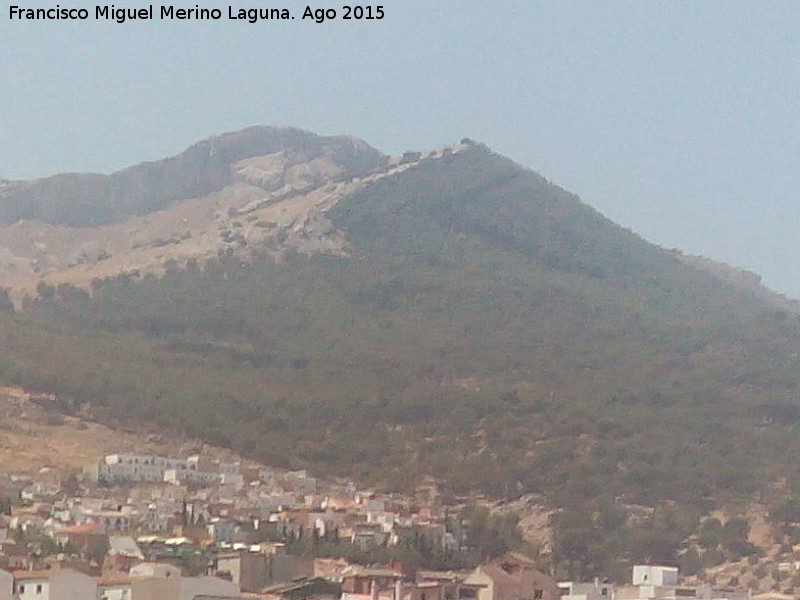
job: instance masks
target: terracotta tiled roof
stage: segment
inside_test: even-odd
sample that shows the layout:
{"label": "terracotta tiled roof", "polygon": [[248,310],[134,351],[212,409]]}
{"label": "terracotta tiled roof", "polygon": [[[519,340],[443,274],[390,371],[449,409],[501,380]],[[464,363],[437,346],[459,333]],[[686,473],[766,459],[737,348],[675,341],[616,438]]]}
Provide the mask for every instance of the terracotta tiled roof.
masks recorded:
{"label": "terracotta tiled roof", "polygon": [[43,570],[37,570],[17,571],[13,572],[14,579],[18,581],[42,579],[47,579],[61,572],[59,569],[47,569]]}
{"label": "terracotta tiled roof", "polygon": [[58,530],[57,534],[88,534],[102,531],[103,527],[102,525],[94,523],[83,523],[81,524],[71,525]]}

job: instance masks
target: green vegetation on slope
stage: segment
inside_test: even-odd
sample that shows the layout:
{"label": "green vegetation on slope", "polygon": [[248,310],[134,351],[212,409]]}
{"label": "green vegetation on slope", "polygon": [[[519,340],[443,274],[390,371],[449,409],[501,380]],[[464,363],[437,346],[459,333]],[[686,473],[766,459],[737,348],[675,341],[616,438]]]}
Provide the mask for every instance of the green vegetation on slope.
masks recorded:
{"label": "green vegetation on slope", "polygon": [[[800,472],[792,457],[798,448],[800,331],[796,318],[688,266],[610,222],[566,192],[480,146],[382,180],[336,205],[329,216],[350,240],[350,256],[305,256],[290,252],[280,264],[266,256],[246,261],[230,256],[139,280],[124,276],[96,282],[91,291],[42,285],[22,315],[0,318],[0,377],[7,382],[59,393],[65,411],[89,401],[99,418],[117,422],[158,422],[278,464],[362,478],[391,489],[408,489],[421,475],[434,474],[455,494],[479,490],[501,497],[536,491],[584,518],[621,501],[654,505],[670,498],[691,512],[746,496],[779,475],[800,488]],[[566,515],[560,535],[584,532],[573,545],[586,551],[598,534],[596,518],[587,522]],[[627,536],[614,548],[625,553],[658,528],[655,519],[641,536]]]}

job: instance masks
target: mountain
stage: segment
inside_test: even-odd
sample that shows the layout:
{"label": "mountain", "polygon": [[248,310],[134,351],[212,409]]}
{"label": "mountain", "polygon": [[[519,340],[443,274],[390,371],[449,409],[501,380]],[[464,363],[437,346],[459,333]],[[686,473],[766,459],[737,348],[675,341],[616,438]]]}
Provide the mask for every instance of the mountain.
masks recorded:
{"label": "mountain", "polygon": [[92,279],[124,272],[162,272],[166,261],[203,260],[251,241],[254,245],[278,244],[275,237],[284,235],[297,219],[308,219],[308,210],[334,194],[345,192],[355,179],[384,167],[388,158],[359,140],[345,136],[323,137],[292,128],[254,127],[202,141],[176,156],[160,161],[142,164],[111,174],[63,174],[34,181],[0,182],[0,282],[10,288],[33,290],[42,276],[53,282],[67,281],[88,286]]}
{"label": "mountain", "polygon": [[[392,159],[351,138],[321,138],[294,130],[255,129],[202,142],[178,157],[129,169],[104,180],[134,182],[91,197],[105,216],[70,211],[75,197],[55,194],[47,181],[7,184],[0,252],[18,258],[13,268],[7,260],[3,286],[19,285],[24,311],[0,317],[0,377],[5,383],[58,394],[61,410],[89,412],[104,423],[145,422],[197,436],[279,465],[360,478],[389,489],[409,489],[425,475],[435,476],[447,493],[483,492],[502,499],[540,493],[554,506],[581,509],[583,517],[561,528],[585,541],[601,516],[617,506],[676,504],[690,513],[745,500],[779,482],[787,494],[800,488],[800,471],[793,456],[799,449],[800,323],[795,313],[771,303],[756,280],[746,285],[643,240],[539,175],[471,141]],[[10,246],[13,232],[45,232],[39,247]],[[206,159],[224,146],[224,160],[205,174]],[[15,216],[33,196],[39,199],[23,223]],[[66,260],[56,244],[89,258]],[[664,519],[658,532],[683,529]],[[100,176],[73,177],[89,186]],[[608,556],[631,549],[620,542]]]}
{"label": "mountain", "polygon": [[[96,225],[120,221],[132,215],[141,215],[166,208],[178,200],[206,196],[223,189],[239,180],[248,180],[247,167],[231,167],[253,157],[281,155],[285,162],[293,165],[322,163],[348,177],[370,172],[385,161],[382,155],[362,142],[348,137],[321,137],[295,128],[252,127],[240,131],[213,137],[198,143],[176,156],[163,160],[141,164],[109,175],[93,174],[61,174],[33,181],[5,181],[0,189],[0,224],[6,225],[24,219],[33,219],[56,225]],[[266,173],[271,179],[267,185],[275,188],[277,181],[273,173]],[[260,169],[258,164],[249,166],[251,171]],[[262,172],[261,183],[266,182]]]}

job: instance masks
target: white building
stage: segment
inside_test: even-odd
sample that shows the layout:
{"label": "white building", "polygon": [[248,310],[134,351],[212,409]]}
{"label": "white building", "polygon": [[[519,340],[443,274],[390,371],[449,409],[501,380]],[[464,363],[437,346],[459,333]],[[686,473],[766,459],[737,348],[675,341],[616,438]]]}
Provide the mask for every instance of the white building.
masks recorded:
{"label": "white building", "polygon": [[615,600],[614,585],[596,579],[592,582],[588,583],[570,582],[559,582],[558,587],[561,600]]}
{"label": "white building", "polygon": [[170,458],[152,455],[126,453],[106,455],[96,467],[87,467],[87,473],[98,481],[111,484],[122,483],[139,483],[143,482],[158,483],[165,482],[175,484],[189,483],[211,485],[219,483],[224,478],[234,485],[243,485],[244,481],[240,471],[240,462],[211,462],[199,456],[192,456],[187,459]]}
{"label": "white building", "polygon": [[638,565],[633,567],[632,586],[622,587],[615,591],[616,600],[711,600],[713,593],[712,589],[709,585],[693,586],[679,585],[678,569],[673,567],[646,565]]}
{"label": "white building", "polygon": [[23,571],[14,573],[14,589],[17,600],[97,600],[97,583],[92,577],[71,569],[61,569],[46,571]]}
{"label": "white building", "polygon": [[0,600],[14,600],[14,577],[12,573],[4,570],[0,570]]}
{"label": "white building", "polygon": [[189,464],[187,460],[140,454],[112,454],[105,457],[100,463],[98,471],[98,480],[108,483],[143,482],[164,482],[164,472],[169,469],[185,470],[189,468]]}
{"label": "white building", "polygon": [[98,582],[98,600],[133,600],[130,578],[120,576],[119,580],[113,580],[103,579]]}
{"label": "white building", "polygon": [[212,577],[181,577],[179,569],[170,565],[154,563],[143,563],[132,568],[130,573],[132,596],[134,600],[193,600],[196,596],[205,594],[232,598],[239,597],[239,587],[235,583]]}
{"label": "white building", "polygon": [[145,578],[149,577],[160,578],[180,578],[180,568],[170,564],[147,562],[132,566],[129,572],[131,579]]}
{"label": "white building", "polygon": [[678,586],[678,569],[674,567],[647,565],[637,565],[633,567],[632,584],[635,585],[658,586],[662,587],[667,586]]}
{"label": "white building", "polygon": [[169,469],[165,471],[162,481],[176,485],[181,484],[192,483],[210,485],[219,483],[221,479],[220,473],[209,471],[200,471],[192,469]]}

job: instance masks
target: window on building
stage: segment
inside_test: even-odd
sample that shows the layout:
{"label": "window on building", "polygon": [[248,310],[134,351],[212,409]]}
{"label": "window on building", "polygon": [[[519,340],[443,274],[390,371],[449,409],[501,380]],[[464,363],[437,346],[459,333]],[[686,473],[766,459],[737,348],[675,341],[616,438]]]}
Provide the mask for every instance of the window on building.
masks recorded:
{"label": "window on building", "polygon": [[36,587],[36,594],[41,594],[42,592],[42,584],[37,584]]}
{"label": "window on building", "polygon": [[534,591],[534,600],[542,600],[543,598],[543,590],[541,589],[537,589],[535,590]]}
{"label": "window on building", "polygon": [[18,584],[18,590],[17,590],[19,594],[23,594],[25,591],[25,586],[24,584],[20,584],[19,586]]}

